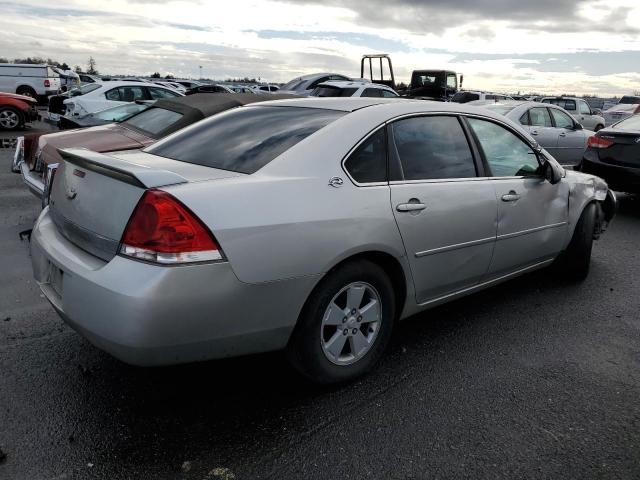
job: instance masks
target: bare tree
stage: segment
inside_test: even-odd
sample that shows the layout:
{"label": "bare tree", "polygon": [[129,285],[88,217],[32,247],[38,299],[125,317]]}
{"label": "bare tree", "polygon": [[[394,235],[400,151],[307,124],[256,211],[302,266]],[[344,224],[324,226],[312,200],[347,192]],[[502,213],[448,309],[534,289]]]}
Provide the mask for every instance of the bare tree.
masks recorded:
{"label": "bare tree", "polygon": [[88,61],[88,66],[87,73],[96,75],[99,73],[96,69],[96,63],[95,59],[91,56]]}

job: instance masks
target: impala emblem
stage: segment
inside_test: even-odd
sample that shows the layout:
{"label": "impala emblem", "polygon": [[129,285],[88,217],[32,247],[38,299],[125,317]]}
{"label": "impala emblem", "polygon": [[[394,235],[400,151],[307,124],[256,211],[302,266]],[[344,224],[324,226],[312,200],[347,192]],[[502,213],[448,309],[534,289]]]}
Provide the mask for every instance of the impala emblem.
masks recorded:
{"label": "impala emblem", "polygon": [[335,176],[337,177],[332,177],[329,181],[328,185],[333,187],[337,188],[343,185],[343,181],[342,178]]}
{"label": "impala emblem", "polygon": [[72,200],[77,197],[77,192],[75,188],[71,186],[67,186],[65,190],[65,193],[68,199]]}

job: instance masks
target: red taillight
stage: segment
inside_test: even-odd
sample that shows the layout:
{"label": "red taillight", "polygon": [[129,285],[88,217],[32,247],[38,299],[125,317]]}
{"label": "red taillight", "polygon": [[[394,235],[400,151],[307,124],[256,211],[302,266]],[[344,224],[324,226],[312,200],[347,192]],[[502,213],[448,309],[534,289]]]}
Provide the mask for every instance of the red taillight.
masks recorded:
{"label": "red taillight", "polygon": [[50,81],[49,79],[45,79],[44,82],[44,87],[50,87]]}
{"label": "red taillight", "polygon": [[590,136],[587,143],[587,148],[591,148],[602,149],[607,148],[614,144],[614,141],[602,137],[594,136]]}
{"label": "red taillight", "polygon": [[123,255],[160,264],[174,264],[221,260],[223,258],[220,248],[212,234],[207,228],[189,209],[168,193],[157,190],[148,190],[139,201],[125,229],[121,243],[120,252]]}

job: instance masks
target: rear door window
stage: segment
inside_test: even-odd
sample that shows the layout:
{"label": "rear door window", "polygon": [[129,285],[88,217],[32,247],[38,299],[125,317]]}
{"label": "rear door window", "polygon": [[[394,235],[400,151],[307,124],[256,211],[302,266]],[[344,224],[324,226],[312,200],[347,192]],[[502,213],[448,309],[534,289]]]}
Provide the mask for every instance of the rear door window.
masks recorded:
{"label": "rear door window", "polygon": [[387,178],[386,132],[385,128],[381,128],[364,141],[349,157],[345,163],[345,168],[354,180],[359,183],[385,182]]}
{"label": "rear door window", "polygon": [[175,133],[145,150],[155,155],[214,168],[250,174],[255,172],[298,143],[342,116],[346,112],[313,108],[287,107],[247,106],[235,109],[213,116]]}
{"label": "rear door window", "polygon": [[361,95],[361,97],[375,97],[377,98],[382,97],[382,90],[377,88],[366,88]]}
{"label": "rear door window", "polygon": [[457,117],[451,116],[427,116],[425,117],[416,117],[400,120],[392,124],[393,140],[395,151],[399,158],[405,180],[420,180],[476,177],[476,172],[474,160],[464,132]]}
{"label": "rear door window", "polygon": [[529,109],[529,117],[531,126],[547,127],[553,127],[553,125],[549,112],[547,108],[539,107]]}

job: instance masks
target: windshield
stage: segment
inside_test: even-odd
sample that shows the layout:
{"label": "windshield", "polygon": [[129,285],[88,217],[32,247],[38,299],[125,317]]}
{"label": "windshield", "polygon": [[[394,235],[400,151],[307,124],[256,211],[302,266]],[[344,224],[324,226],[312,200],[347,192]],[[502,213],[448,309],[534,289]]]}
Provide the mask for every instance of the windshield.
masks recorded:
{"label": "windshield", "polygon": [[619,104],[640,104],[640,97],[634,96],[624,96],[620,99]]}
{"label": "windshield", "polygon": [[437,72],[415,72],[412,76],[411,84],[412,88],[425,87],[433,87],[442,86],[444,83],[444,74]]}
{"label": "windshield", "polygon": [[158,136],[162,131],[169,127],[182,118],[183,114],[162,108],[156,108],[154,107],[133,116],[124,122],[125,125],[133,127],[146,133],[154,137]]}
{"label": "windshield", "polygon": [[121,105],[111,108],[92,114],[92,117],[108,121],[121,122],[134,115],[150,107],[146,104],[129,103],[125,105]]}
{"label": "windshield", "polygon": [[235,109],[216,115],[177,132],[145,150],[152,154],[177,160],[224,170],[250,174],[255,172],[304,139],[345,114],[346,112],[313,108],[250,106]]}
{"label": "windshield", "polygon": [[287,83],[280,88],[282,90],[295,90],[299,88],[304,81],[299,78],[297,78]]}
{"label": "windshield", "polygon": [[90,84],[84,85],[78,88],[73,89],[68,92],[69,97],[75,97],[84,95],[92,91],[102,88],[102,84],[91,83],[93,84]]}
{"label": "windshield", "polygon": [[515,108],[515,106],[507,105],[496,103],[492,104],[488,104],[483,107],[489,110],[500,114],[505,115],[511,111]]}

